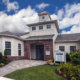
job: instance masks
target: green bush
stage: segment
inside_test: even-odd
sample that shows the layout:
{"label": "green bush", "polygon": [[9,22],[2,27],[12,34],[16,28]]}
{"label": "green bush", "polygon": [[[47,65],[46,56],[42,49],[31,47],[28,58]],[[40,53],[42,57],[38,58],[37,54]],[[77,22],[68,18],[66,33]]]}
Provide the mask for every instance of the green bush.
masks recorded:
{"label": "green bush", "polygon": [[67,63],[65,64],[60,64],[59,68],[57,70],[62,72],[63,73],[67,75],[65,76],[72,76],[70,77],[80,78],[80,68],[76,66],[71,65],[73,64]]}
{"label": "green bush", "polygon": [[2,63],[3,56],[1,52],[0,53],[0,63]]}
{"label": "green bush", "polygon": [[7,54],[5,50],[4,52],[3,61],[4,64],[7,64],[8,62]]}
{"label": "green bush", "polygon": [[4,53],[4,57],[0,51],[0,63],[7,64],[8,62],[7,54],[5,50]]}
{"label": "green bush", "polygon": [[70,55],[72,64],[79,65],[80,65],[80,51],[77,51],[75,52]]}
{"label": "green bush", "polygon": [[69,62],[71,61],[70,56],[70,54],[66,53],[66,61]]}
{"label": "green bush", "polygon": [[4,52],[4,57],[7,58],[7,53],[5,49]]}
{"label": "green bush", "polygon": [[0,67],[4,66],[4,63],[0,63]]}
{"label": "green bush", "polygon": [[74,77],[72,77],[71,80],[76,80],[76,78]]}

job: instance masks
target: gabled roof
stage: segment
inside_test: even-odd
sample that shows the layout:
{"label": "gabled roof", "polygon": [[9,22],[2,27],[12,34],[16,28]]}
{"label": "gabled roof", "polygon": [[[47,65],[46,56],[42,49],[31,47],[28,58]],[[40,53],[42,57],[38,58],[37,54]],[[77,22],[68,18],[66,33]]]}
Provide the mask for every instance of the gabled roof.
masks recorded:
{"label": "gabled roof", "polygon": [[50,21],[40,22],[29,24],[26,25],[30,27],[32,26],[41,25],[53,23],[55,24],[58,32],[59,32],[59,28],[57,20],[52,20]]}
{"label": "gabled roof", "polygon": [[77,33],[73,34],[64,34],[58,35],[55,41],[58,42],[74,42],[78,41],[76,42],[80,41],[80,33]]}
{"label": "gabled roof", "polygon": [[44,40],[49,39],[53,39],[53,36],[55,35],[43,35],[41,36],[31,36],[25,39],[26,40]]}

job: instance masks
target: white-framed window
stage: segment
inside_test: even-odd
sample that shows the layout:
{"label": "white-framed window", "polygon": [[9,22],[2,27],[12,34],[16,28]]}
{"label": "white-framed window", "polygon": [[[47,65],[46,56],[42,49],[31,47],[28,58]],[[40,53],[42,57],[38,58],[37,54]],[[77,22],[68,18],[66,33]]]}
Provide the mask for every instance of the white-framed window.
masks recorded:
{"label": "white-framed window", "polygon": [[59,46],[59,50],[64,51],[65,51],[65,46]]}
{"label": "white-framed window", "polygon": [[21,56],[21,44],[19,42],[18,47],[18,56]]}
{"label": "white-framed window", "polygon": [[11,42],[7,41],[5,41],[5,48],[7,55],[9,55],[10,57],[11,53]]}
{"label": "white-framed window", "polygon": [[42,15],[42,19],[45,19],[44,15],[43,17]]}
{"label": "white-framed window", "polygon": [[32,27],[32,31],[36,30],[36,27]]}
{"label": "white-framed window", "polygon": [[47,26],[47,29],[51,29],[51,25],[49,23]]}
{"label": "white-framed window", "polygon": [[70,53],[72,53],[76,51],[76,46],[70,46]]}
{"label": "white-framed window", "polygon": [[43,30],[43,26],[41,24],[39,27],[39,30]]}

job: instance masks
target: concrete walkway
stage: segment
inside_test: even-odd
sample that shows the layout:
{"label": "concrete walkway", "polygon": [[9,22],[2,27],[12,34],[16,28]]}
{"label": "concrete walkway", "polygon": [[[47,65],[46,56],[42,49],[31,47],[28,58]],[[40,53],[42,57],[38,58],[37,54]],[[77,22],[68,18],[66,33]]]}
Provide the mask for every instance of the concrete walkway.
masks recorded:
{"label": "concrete walkway", "polygon": [[14,80],[12,79],[2,77],[0,77],[0,80]]}
{"label": "concrete walkway", "polygon": [[0,76],[3,76],[10,73],[19,69],[26,68],[34,66],[43,65],[47,63],[44,61],[31,60],[16,60],[18,61],[13,61],[11,62],[7,65],[1,68],[0,69]]}

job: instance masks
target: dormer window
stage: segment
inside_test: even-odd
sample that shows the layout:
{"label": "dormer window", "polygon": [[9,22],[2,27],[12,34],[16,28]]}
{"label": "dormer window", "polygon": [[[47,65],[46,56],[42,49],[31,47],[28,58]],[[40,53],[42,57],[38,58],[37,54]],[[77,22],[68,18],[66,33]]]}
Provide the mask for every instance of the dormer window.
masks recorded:
{"label": "dormer window", "polygon": [[46,17],[42,16],[42,20],[43,19]]}
{"label": "dormer window", "polygon": [[39,30],[43,30],[43,26],[39,26]]}
{"label": "dormer window", "polygon": [[51,29],[51,25],[49,25],[51,24],[47,25],[47,29]]}
{"label": "dormer window", "polygon": [[36,27],[32,27],[32,31],[36,30]]}

